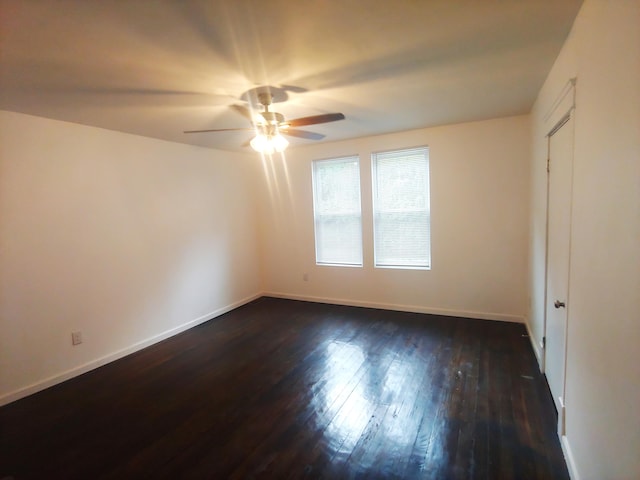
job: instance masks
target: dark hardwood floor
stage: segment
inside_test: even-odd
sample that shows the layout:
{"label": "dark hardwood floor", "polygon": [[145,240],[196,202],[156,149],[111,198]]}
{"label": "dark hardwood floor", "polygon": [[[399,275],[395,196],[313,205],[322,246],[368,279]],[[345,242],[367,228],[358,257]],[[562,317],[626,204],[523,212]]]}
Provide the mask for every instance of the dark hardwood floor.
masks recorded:
{"label": "dark hardwood floor", "polygon": [[163,342],[47,390],[0,408],[0,478],[29,479],[299,478],[568,479],[568,475],[555,430],[555,414],[523,325],[263,298]]}

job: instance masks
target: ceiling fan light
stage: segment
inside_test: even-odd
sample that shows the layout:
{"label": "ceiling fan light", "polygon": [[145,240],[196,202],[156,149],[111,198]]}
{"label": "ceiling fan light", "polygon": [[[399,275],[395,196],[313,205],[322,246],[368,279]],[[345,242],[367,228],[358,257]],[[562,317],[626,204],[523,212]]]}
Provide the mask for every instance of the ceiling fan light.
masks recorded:
{"label": "ceiling fan light", "polygon": [[263,154],[270,155],[274,153],[274,149],[273,145],[271,141],[269,141],[265,146],[262,151]]}
{"label": "ceiling fan light", "polygon": [[262,153],[269,153],[265,150],[269,147],[270,142],[267,136],[263,134],[257,134],[250,142],[250,146],[256,151]]}
{"label": "ceiling fan light", "polygon": [[275,151],[280,152],[284,151],[290,143],[279,133],[277,134],[271,138],[271,142]]}
{"label": "ceiling fan light", "polygon": [[281,135],[279,134],[274,135],[259,133],[250,141],[250,146],[256,151],[265,154],[271,154],[275,151],[280,152],[284,151],[290,143]]}

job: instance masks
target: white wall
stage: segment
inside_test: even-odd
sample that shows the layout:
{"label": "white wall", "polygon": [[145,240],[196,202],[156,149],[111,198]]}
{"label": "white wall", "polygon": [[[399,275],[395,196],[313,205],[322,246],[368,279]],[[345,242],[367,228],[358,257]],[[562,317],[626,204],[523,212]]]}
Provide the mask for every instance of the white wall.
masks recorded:
{"label": "white wall", "polygon": [[[263,164],[267,180],[262,203],[263,253],[265,288],[269,293],[286,297],[322,300],[348,304],[387,307],[417,311],[456,314],[474,317],[522,321],[526,308],[525,292],[528,227],[529,145],[530,134],[528,115],[439,127],[300,148],[288,151],[284,160],[276,158]],[[428,271],[381,269],[373,268],[370,153],[376,151],[410,147],[428,145],[430,149],[432,231],[432,269]],[[364,240],[364,268],[319,266],[315,264],[311,171],[311,160],[359,153],[361,164],[362,201]],[[308,273],[309,281],[303,281],[303,273]]]}
{"label": "white wall", "polygon": [[543,165],[546,157],[546,142],[544,136],[550,126],[544,117],[558,92],[570,77],[577,76],[570,283],[568,307],[568,339],[566,381],[566,433],[563,443],[574,479],[640,479],[640,347],[640,0],[586,0],[571,33],[539,96],[532,113],[533,151],[531,238],[531,328],[539,342],[544,330],[544,244],[545,190]]}
{"label": "white wall", "polygon": [[[253,298],[261,291],[255,223],[254,175],[248,157],[9,112],[0,112],[0,405],[112,359]],[[85,343],[71,347],[71,331],[82,331]]]}

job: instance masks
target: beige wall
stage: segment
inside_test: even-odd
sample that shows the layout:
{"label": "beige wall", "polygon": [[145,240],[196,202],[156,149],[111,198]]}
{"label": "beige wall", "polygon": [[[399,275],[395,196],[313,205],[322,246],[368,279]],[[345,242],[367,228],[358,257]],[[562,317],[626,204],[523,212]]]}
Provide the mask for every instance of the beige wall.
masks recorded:
{"label": "beige wall", "polygon": [[[9,112],[0,112],[0,404],[24,395],[112,359],[248,300],[260,292],[255,222],[254,177],[247,157]],[[84,344],[71,347],[71,331],[83,332]]]}
{"label": "beige wall", "polygon": [[[289,297],[510,320],[527,319],[539,354],[544,328],[544,275],[546,200],[545,137],[555,118],[545,116],[568,79],[578,76],[577,96],[566,385],[566,435],[562,440],[573,479],[640,479],[640,361],[640,124],[640,0],[586,0],[572,31],[529,115],[412,131],[290,150],[285,157],[260,164],[255,157],[219,152],[7,112],[0,112],[0,405],[188,327],[265,292]],[[429,271],[373,269],[369,153],[375,151],[428,144],[431,153],[433,268]],[[313,159],[359,154],[361,162],[365,267],[359,269],[315,266],[310,164]],[[81,329],[85,343],[71,348],[70,332]]]}
{"label": "beige wall", "polygon": [[[522,321],[526,308],[525,294],[529,171],[529,130],[528,115],[439,127],[307,147],[288,151],[284,160],[277,158],[264,164],[267,181],[262,200],[263,258],[266,291],[288,297],[469,316],[474,317]],[[373,269],[370,152],[428,144],[430,151],[432,233],[432,270]],[[364,250],[364,268],[319,266],[315,264],[311,171],[312,160],[354,154],[360,155],[361,169]],[[310,280],[302,281],[306,272]]]}
{"label": "beige wall", "polygon": [[545,135],[551,123],[544,118],[559,91],[570,77],[577,76],[575,123],[574,169],[570,278],[568,305],[568,334],[565,401],[566,409],[566,436],[562,439],[573,479],[640,479],[640,353],[640,201],[640,0],[586,0],[570,35],[539,96],[532,113],[533,151],[530,274],[532,305],[530,315],[531,327],[538,343],[544,333],[544,230],[546,188],[543,167],[546,151]]}

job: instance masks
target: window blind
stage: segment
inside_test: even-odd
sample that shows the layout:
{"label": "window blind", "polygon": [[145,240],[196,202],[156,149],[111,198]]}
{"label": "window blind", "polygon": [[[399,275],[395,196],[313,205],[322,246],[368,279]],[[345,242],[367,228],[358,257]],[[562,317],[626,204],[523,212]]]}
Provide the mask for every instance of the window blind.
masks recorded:
{"label": "window blind", "polygon": [[431,267],[430,239],[430,202],[429,179],[429,159],[427,147],[377,153],[372,154],[373,183],[374,235],[374,244],[375,266],[381,267],[421,268],[426,269]]}
{"label": "window blind", "polygon": [[317,264],[362,266],[362,233],[359,159],[355,156],[326,160],[318,160],[313,162],[313,193],[316,259]]}

